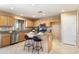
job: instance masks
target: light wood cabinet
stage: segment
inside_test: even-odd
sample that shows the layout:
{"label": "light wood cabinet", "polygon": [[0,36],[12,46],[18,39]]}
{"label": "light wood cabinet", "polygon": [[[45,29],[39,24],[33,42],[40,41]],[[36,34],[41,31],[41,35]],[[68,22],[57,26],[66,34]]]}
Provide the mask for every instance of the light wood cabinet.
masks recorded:
{"label": "light wood cabinet", "polygon": [[1,46],[3,47],[9,45],[10,45],[10,34],[5,33],[3,34],[2,35],[2,41],[1,44],[2,42]]}
{"label": "light wood cabinet", "polygon": [[7,16],[0,16],[0,26],[13,26],[14,22],[15,21],[13,17]]}
{"label": "light wood cabinet", "polygon": [[15,19],[14,18],[9,16],[7,22],[7,26],[13,26],[13,25],[15,21]]}
{"label": "light wood cabinet", "polygon": [[39,26],[40,22],[40,20],[36,20],[34,24],[35,27]]}
{"label": "light wood cabinet", "polygon": [[50,25],[51,27],[51,22],[60,22],[60,20],[58,19],[52,19],[48,18],[50,19],[40,19],[35,21],[34,25],[35,27],[40,25],[41,24],[47,24],[45,25],[49,27]]}
{"label": "light wood cabinet", "polygon": [[19,32],[19,41],[24,41],[25,39],[25,33],[23,32]]}
{"label": "light wood cabinet", "polygon": [[0,26],[6,26],[7,24],[7,17],[5,16],[0,16]]}
{"label": "light wood cabinet", "polygon": [[39,26],[41,24],[46,24],[46,26],[50,26],[50,20],[46,19],[42,19],[44,20],[41,19],[39,20],[37,20],[34,24],[34,26]]}
{"label": "light wood cabinet", "polygon": [[25,23],[25,27],[33,27],[33,21],[29,20],[26,20]]}

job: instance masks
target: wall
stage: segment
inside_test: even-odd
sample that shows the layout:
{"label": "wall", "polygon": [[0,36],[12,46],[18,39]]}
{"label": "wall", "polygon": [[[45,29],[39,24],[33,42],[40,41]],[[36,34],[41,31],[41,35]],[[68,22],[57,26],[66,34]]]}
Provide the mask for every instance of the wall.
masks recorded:
{"label": "wall", "polygon": [[76,43],[77,41],[77,45],[79,48],[79,10],[77,10],[77,38]]}
{"label": "wall", "polygon": [[77,16],[77,12],[75,11],[71,11],[73,12],[66,12],[61,14],[61,38],[63,43],[67,44],[76,45],[76,34],[77,36],[76,31],[76,24]]}

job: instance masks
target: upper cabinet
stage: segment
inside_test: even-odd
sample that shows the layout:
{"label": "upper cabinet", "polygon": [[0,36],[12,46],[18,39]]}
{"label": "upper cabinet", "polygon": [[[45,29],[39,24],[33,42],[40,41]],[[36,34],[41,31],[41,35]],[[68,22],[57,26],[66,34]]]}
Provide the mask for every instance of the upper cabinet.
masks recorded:
{"label": "upper cabinet", "polygon": [[14,22],[14,18],[10,16],[0,16],[0,26],[13,26]]}
{"label": "upper cabinet", "polygon": [[60,18],[45,18],[37,20],[34,22],[34,24],[35,28],[36,27],[40,25],[41,24],[46,24],[47,27],[50,27],[52,25],[50,24],[54,22],[59,23],[60,22]]}
{"label": "upper cabinet", "polygon": [[50,19],[40,19],[38,20],[34,23],[34,25],[35,27],[40,25],[41,24],[46,24],[47,27],[51,26],[50,25],[50,21],[51,23]]}
{"label": "upper cabinet", "polygon": [[0,26],[6,26],[7,24],[7,17],[5,16],[0,16]]}
{"label": "upper cabinet", "polygon": [[50,21],[46,19],[40,19],[38,20],[34,23],[34,25],[35,27],[40,25],[41,24],[46,24],[46,26],[50,26]]}
{"label": "upper cabinet", "polygon": [[14,18],[9,16],[7,22],[7,26],[13,26],[15,22],[15,19]]}
{"label": "upper cabinet", "polygon": [[25,27],[33,27],[33,21],[29,20],[25,20]]}

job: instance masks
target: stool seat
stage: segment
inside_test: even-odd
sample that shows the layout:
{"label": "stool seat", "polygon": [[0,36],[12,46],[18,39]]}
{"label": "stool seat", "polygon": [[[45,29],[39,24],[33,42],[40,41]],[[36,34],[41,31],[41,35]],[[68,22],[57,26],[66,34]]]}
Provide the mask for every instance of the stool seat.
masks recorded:
{"label": "stool seat", "polygon": [[43,40],[39,39],[34,39],[34,41],[35,41],[39,42]]}
{"label": "stool seat", "polygon": [[32,40],[34,38],[27,37],[29,38],[25,40]]}
{"label": "stool seat", "polygon": [[43,41],[41,39],[35,36],[33,39],[33,40],[38,42]]}
{"label": "stool seat", "polygon": [[29,37],[26,35],[25,34],[25,39],[28,40],[32,40],[34,38]]}

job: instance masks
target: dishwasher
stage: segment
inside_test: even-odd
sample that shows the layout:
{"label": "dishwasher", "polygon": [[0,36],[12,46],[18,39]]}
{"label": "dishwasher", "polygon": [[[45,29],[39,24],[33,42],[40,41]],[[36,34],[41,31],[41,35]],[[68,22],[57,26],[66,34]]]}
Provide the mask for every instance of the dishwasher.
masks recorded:
{"label": "dishwasher", "polygon": [[19,42],[18,37],[18,33],[16,32],[12,32],[11,35],[11,44],[14,44]]}

